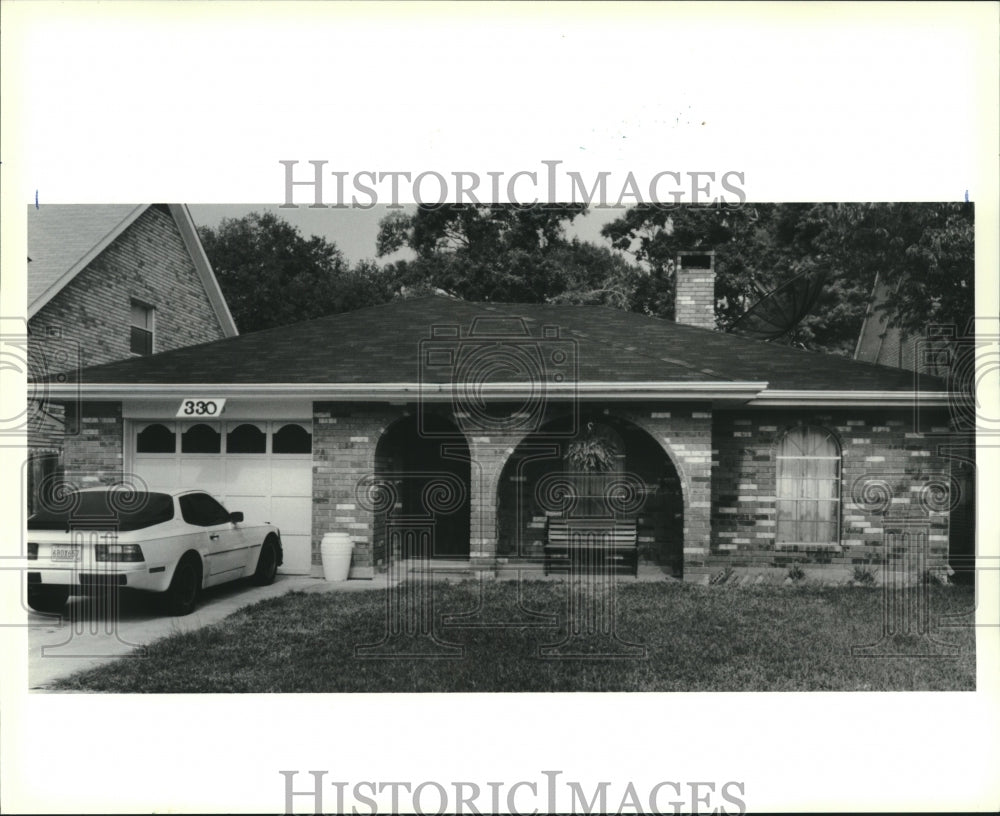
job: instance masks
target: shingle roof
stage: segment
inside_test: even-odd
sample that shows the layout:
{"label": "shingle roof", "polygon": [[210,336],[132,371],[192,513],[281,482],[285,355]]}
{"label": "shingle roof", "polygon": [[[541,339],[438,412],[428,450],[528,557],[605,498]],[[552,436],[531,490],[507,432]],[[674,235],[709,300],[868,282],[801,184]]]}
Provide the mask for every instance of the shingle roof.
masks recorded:
{"label": "shingle roof", "polygon": [[89,259],[95,249],[99,251],[142,213],[148,205],[52,205],[28,209],[28,256],[27,297],[31,314],[53,289],[57,292],[80,264]]}
{"label": "shingle roof", "polygon": [[[913,391],[915,376],[910,372],[762,342],[599,306],[475,303],[434,296],[393,301],[387,304],[87,369],[78,377],[82,383],[173,384],[287,384],[451,382],[455,367],[447,361],[447,349],[471,342],[470,330],[502,332],[506,349],[521,344],[531,353],[561,351],[578,362],[579,383],[686,383],[767,382],[770,390]],[[506,364],[461,375],[468,380],[487,373],[491,381],[524,382],[514,355],[506,355]],[[421,368],[421,344],[442,351]],[[943,381],[925,377],[920,387],[935,391],[944,390]],[[433,327],[459,335],[432,339]],[[545,326],[558,326],[558,337],[544,338]],[[530,336],[509,333],[522,327]]]}

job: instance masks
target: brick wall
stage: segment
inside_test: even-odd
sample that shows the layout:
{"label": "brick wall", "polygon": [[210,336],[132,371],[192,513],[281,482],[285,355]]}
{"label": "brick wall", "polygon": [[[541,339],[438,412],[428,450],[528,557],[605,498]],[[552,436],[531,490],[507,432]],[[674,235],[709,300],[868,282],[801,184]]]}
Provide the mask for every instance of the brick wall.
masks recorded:
{"label": "brick wall", "polygon": [[[380,533],[379,497],[369,495],[358,486],[377,475],[377,468],[392,464],[377,458],[378,441],[389,426],[408,412],[403,406],[354,405],[326,402],[314,404],[313,525],[313,564],[318,570],[322,536],[329,531],[347,531],[355,543],[354,568],[356,576],[385,568],[385,538]],[[659,409],[615,409],[612,415],[633,425],[652,437],[672,462],[683,498],[683,556],[685,574],[705,567],[710,548],[710,472],[712,435],[710,407],[697,405],[666,411]],[[524,435],[465,435],[471,459],[470,488],[470,563],[475,568],[491,569],[497,554],[499,484],[505,465]]]}
{"label": "brick wall", "polygon": [[695,580],[705,569],[710,552],[711,516],[712,413],[709,406],[693,405],[664,410],[660,407],[645,410],[615,411],[621,416],[646,431],[663,447],[673,463],[680,478],[683,496],[683,575],[685,580]]}
{"label": "brick wall", "polygon": [[316,571],[321,563],[320,546],[323,535],[329,532],[347,532],[354,543],[352,576],[370,575],[376,566],[385,568],[384,541],[374,542],[375,514],[372,503],[359,488],[365,478],[374,476],[376,470],[375,453],[378,440],[391,422],[403,415],[402,409],[389,406],[355,405],[316,402],[314,406],[313,425],[313,483],[312,560]]}
{"label": "brick wall", "polygon": [[[155,352],[221,339],[224,334],[173,218],[165,208],[154,206],[148,209],[29,321],[32,343],[42,347],[38,359],[66,357],[62,354],[44,354],[46,343],[61,349],[68,344],[78,345],[80,364],[88,366],[130,357],[130,300],[134,298],[155,308]],[[51,364],[46,366],[46,371],[67,370]],[[57,341],[48,338],[53,331],[62,337]]]}
{"label": "brick wall", "polygon": [[[950,484],[949,461],[934,454],[938,441],[913,432],[911,412],[863,408],[850,410],[801,409],[777,411],[718,411],[713,427],[712,538],[709,566],[715,569],[787,568],[794,563],[807,564],[810,570],[841,572],[849,578],[856,566],[895,569],[905,553],[894,551],[889,564],[883,563],[885,537],[894,520],[913,519],[925,521],[929,551],[928,569],[946,567],[948,557],[948,498],[940,492]],[[782,432],[800,424],[814,425],[832,431],[841,449],[840,538],[838,548],[778,548],[775,544],[776,520],[776,444]]]}
{"label": "brick wall", "polygon": [[120,402],[87,402],[79,406],[73,405],[67,406],[67,423],[79,427],[79,433],[65,437],[63,452],[64,475],[67,482],[79,487],[91,487],[119,482],[123,477],[123,428],[122,407]]}
{"label": "brick wall", "polygon": [[[707,405],[666,409],[618,408],[605,413],[647,433],[670,459],[679,481],[683,502],[683,573],[686,580],[703,581],[721,570],[786,570],[793,562],[835,580],[851,577],[854,567],[872,567],[886,571],[945,568],[948,562],[951,471],[949,461],[936,453],[944,423],[927,437],[914,432],[909,412],[877,409],[838,409],[738,410],[712,413]],[[378,536],[376,500],[358,486],[377,474],[376,448],[384,431],[407,412],[403,406],[314,403],[313,563],[319,570],[319,544],[326,531],[347,531],[355,542],[354,576],[369,574],[386,566],[385,541]],[[776,442],[786,429],[802,424],[816,425],[832,432],[841,448],[840,533],[837,547],[813,549],[775,547]],[[119,481],[123,463],[121,403],[85,403],[80,410],[69,406],[67,421],[80,426],[80,434],[67,438],[64,455],[68,482],[83,486]],[[471,474],[470,550],[473,566],[488,568],[497,553],[499,479],[516,445],[515,441],[470,436]],[[926,559],[914,560],[905,540],[891,538],[894,525],[907,523],[925,535]]]}

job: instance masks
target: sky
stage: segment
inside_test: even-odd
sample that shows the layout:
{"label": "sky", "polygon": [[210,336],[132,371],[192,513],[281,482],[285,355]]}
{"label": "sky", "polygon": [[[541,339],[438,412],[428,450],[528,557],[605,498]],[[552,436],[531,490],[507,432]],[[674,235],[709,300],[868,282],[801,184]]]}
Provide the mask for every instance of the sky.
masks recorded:
{"label": "sky", "polygon": [[[337,209],[312,209],[306,206],[284,209],[272,204],[239,204],[235,205],[189,204],[189,209],[197,226],[217,227],[223,218],[239,218],[253,211],[271,211],[298,227],[304,236],[318,235],[334,243],[352,264],[365,259],[376,259],[375,247],[379,221],[391,211],[384,204],[368,209],[353,208]],[[593,242],[601,246],[611,246],[599,233],[604,224],[617,218],[624,212],[624,208],[608,208],[599,210],[591,210],[587,215],[576,218],[567,231],[567,237]],[[412,210],[416,205],[403,205]]]}

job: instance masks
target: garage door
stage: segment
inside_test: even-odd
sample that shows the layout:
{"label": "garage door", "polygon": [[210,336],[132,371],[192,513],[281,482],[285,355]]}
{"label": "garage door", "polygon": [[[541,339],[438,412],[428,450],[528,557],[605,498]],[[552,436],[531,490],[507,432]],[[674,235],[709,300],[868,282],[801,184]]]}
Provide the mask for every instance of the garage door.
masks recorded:
{"label": "garage door", "polygon": [[247,520],[267,521],[280,527],[284,549],[284,563],[280,571],[288,573],[309,574],[311,561],[312,486],[312,442],[310,421],[232,421],[187,423],[166,421],[134,421],[131,428],[134,472],[152,489],[196,488],[211,493],[231,511],[243,511]]}

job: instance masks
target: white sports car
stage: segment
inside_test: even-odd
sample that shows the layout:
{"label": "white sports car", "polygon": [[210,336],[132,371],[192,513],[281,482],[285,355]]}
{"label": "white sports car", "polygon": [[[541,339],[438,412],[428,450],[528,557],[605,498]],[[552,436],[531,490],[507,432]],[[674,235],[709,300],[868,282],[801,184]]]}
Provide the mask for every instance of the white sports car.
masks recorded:
{"label": "white sports car", "polygon": [[40,611],[57,611],[65,605],[70,594],[87,594],[103,588],[117,587],[163,593],[170,614],[183,616],[194,610],[201,589],[249,576],[259,585],[271,584],[283,559],[280,531],[269,523],[245,523],[242,512],[228,512],[218,501],[203,491],[140,492],[111,487],[70,491],[51,500],[28,520],[28,560],[36,562],[38,569],[28,571],[27,596],[29,606]]}

